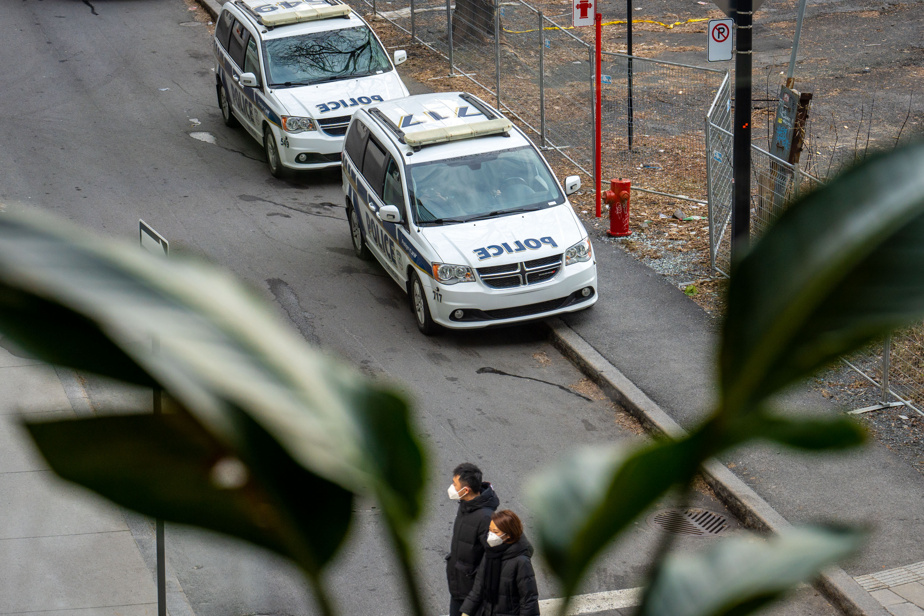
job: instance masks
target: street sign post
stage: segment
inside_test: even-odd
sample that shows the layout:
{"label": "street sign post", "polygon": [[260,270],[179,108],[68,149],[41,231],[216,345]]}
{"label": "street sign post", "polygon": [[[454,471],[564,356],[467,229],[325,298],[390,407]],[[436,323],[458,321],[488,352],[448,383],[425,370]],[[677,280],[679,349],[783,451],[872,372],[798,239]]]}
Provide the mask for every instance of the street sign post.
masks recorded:
{"label": "street sign post", "polygon": [[[166,570],[164,520],[157,518],[155,522],[156,575],[158,616],[167,616],[166,599]],[[139,234],[140,246],[158,256],[167,257],[169,253],[169,244],[167,240],[143,220],[139,219]],[[160,415],[162,411],[162,391],[156,385],[153,390],[152,406],[154,415]],[[153,342],[153,349],[156,354],[158,345],[156,338]]]}
{"label": "street sign post", "polygon": [[733,32],[734,20],[729,18],[724,19],[713,19],[708,22],[707,33],[707,60],[711,62],[731,60],[733,55]]}

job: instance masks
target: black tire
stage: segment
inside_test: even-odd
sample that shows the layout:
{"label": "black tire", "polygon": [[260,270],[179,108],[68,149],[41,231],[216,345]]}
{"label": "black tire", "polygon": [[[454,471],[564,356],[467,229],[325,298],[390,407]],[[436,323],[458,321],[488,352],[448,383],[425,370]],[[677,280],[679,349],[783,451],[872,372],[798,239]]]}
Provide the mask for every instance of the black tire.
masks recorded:
{"label": "black tire", "polygon": [[227,97],[227,92],[224,86],[221,82],[218,82],[216,86],[218,103],[225,125],[232,128],[240,127],[240,123],[234,115],[229,101]]}
{"label": "black tire", "polygon": [[271,129],[266,125],[264,132],[263,144],[268,166],[272,175],[277,178],[284,178],[286,175],[285,169],[282,164],[275,138]]}
{"label": "black tire", "polygon": [[409,297],[411,310],[418,328],[423,334],[429,336],[438,333],[441,329],[439,325],[433,321],[430,312],[424,289],[420,280],[416,273],[412,273],[411,286]]}
{"label": "black tire", "polygon": [[350,227],[351,237],[351,241],[354,253],[359,259],[366,261],[370,260],[371,254],[367,246],[358,221],[358,215],[352,206],[347,206],[347,214]]}

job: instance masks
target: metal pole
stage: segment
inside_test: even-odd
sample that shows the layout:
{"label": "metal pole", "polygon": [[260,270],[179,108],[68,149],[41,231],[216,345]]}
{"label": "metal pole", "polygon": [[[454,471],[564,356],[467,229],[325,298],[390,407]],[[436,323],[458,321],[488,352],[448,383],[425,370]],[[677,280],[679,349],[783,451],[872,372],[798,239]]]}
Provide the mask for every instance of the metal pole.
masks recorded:
{"label": "metal pole", "polygon": [[[166,597],[165,549],[164,522],[162,519],[155,519],[156,566],[157,576],[157,590],[158,616],[167,616]],[[154,416],[161,416],[162,412],[162,390],[156,386],[153,389],[153,394],[152,403]],[[153,353],[157,354],[159,347],[158,340],[155,338],[152,342]]]}
{"label": "metal pole", "polygon": [[449,74],[450,76],[454,75],[453,46],[453,26],[452,21],[451,0],[446,0],[447,25],[448,37],[448,42]]}
{"label": "metal pole", "polygon": [[494,38],[496,81],[496,91],[497,109],[501,111],[501,97],[500,74],[500,0],[495,0],[494,5],[494,16],[495,36]]}
{"label": "metal pole", "polygon": [[[595,78],[593,73],[593,69],[595,58],[595,50],[589,47],[589,65],[590,91],[591,95],[590,99],[591,119],[595,127],[596,119],[596,111],[594,101],[594,82]],[[594,164],[593,175],[594,189],[597,196],[596,207],[596,216],[601,217],[600,190],[600,185],[601,179],[598,170]],[[595,153],[597,149],[597,140],[596,131],[593,131],[593,152]]]}
{"label": "metal pole", "polygon": [[891,335],[887,335],[884,341],[882,361],[881,397],[880,403],[887,406],[890,394],[890,387],[889,383],[890,379],[890,357]]}
{"label": "metal pole", "polygon": [[372,3],[373,15],[377,15],[377,13],[376,0],[372,0]]}
{"label": "metal pole", "polygon": [[598,218],[602,216],[601,205],[602,154],[602,90],[601,85],[602,81],[601,72],[602,65],[601,58],[602,18],[601,14],[597,12],[594,19],[595,25],[594,69],[595,109],[594,126],[595,130],[594,147],[594,175],[596,179],[596,214]]}
{"label": "metal pole", "polygon": [[410,0],[410,6],[411,28],[411,41],[412,43],[416,41],[415,14],[415,7],[414,0]]}
{"label": "metal pole", "polygon": [[627,107],[627,121],[628,149],[631,151],[633,144],[633,134],[634,130],[633,123],[633,77],[632,16],[632,0],[627,0],[627,67],[628,94]]}
{"label": "metal pole", "polygon": [[800,0],[796,29],[794,37],[792,52],[787,75],[786,87],[792,89],[794,84],[794,71],[799,43],[806,4],[806,0]]}
{"label": "metal pole", "polygon": [[734,131],[734,194],[732,216],[731,259],[733,264],[742,257],[748,246],[750,233],[750,182],[751,160],[751,104],[752,72],[752,0],[732,0],[732,14],[737,27],[736,43]]}
{"label": "metal pole", "polygon": [[545,45],[544,30],[544,19],[542,9],[538,11],[539,18],[539,83],[540,105],[540,140],[542,149],[546,147],[545,103],[544,80],[544,49]]}

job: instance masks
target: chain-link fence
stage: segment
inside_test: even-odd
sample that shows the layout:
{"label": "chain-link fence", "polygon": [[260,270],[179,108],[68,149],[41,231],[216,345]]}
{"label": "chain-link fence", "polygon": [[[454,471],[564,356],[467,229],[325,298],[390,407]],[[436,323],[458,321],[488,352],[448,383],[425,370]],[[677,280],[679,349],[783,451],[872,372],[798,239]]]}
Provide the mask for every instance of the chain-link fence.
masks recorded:
{"label": "chain-link fence", "polygon": [[601,70],[603,106],[603,157],[608,176],[632,178],[634,190],[668,193],[672,196],[703,202],[707,200],[705,133],[703,119],[724,83],[728,72],[723,69],[703,68],[612,53],[604,53]]}
{"label": "chain-link fence", "polygon": [[[562,8],[550,5],[551,15],[521,0],[351,0],[364,5],[445,59],[447,74],[463,75],[484,91],[482,95],[520,123],[542,147],[559,153],[589,176],[593,177],[594,137],[594,48],[562,25],[571,15],[558,13]],[[704,137],[701,120],[726,72],[606,52],[602,68],[604,177],[632,177],[635,189],[702,201],[706,199]]]}
{"label": "chain-link fence", "polygon": [[[706,157],[710,236],[710,252],[712,267],[723,275],[728,276],[731,253],[731,232],[730,228],[733,200],[733,142],[730,79],[726,76],[706,117]],[[791,164],[752,144],[751,149],[751,169],[750,230],[752,237],[760,236],[799,192],[811,190],[821,183],[819,179],[803,172],[798,165]]]}

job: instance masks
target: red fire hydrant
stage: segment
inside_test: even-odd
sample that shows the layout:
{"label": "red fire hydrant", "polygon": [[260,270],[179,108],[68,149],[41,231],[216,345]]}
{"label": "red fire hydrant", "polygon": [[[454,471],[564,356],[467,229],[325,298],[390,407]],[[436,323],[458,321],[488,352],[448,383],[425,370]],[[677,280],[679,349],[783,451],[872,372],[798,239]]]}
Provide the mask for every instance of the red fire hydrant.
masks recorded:
{"label": "red fire hydrant", "polygon": [[610,218],[611,227],[607,234],[614,237],[625,237],[631,235],[629,228],[629,205],[631,182],[625,179],[611,179],[611,189],[604,193],[605,200],[609,206]]}

